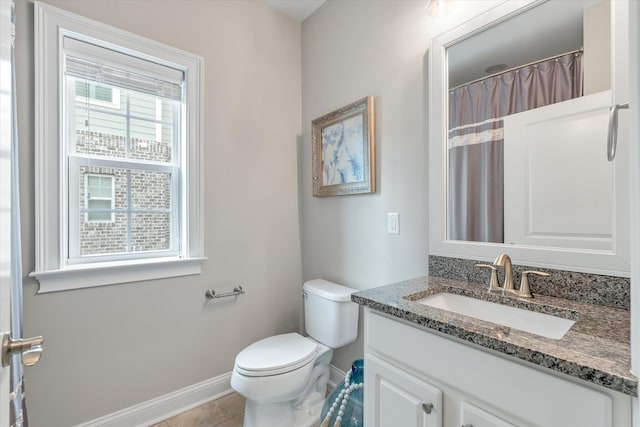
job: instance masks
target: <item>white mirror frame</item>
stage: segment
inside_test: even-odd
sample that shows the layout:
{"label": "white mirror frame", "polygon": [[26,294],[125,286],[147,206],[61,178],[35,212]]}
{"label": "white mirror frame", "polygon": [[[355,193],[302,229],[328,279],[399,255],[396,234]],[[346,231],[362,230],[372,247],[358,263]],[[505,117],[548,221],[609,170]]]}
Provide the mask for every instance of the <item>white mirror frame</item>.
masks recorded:
{"label": "white mirror frame", "polygon": [[[572,249],[447,240],[448,162],[446,144],[448,129],[448,81],[447,48],[471,36],[496,25],[547,0],[524,0],[504,2],[457,27],[433,39],[429,51],[429,161],[430,219],[430,255],[488,261],[493,261],[499,253],[508,253],[515,264],[624,277],[630,277],[629,167],[628,147],[622,147],[623,153],[619,152],[615,166],[614,227],[613,251],[578,250]],[[612,64],[618,64],[626,51],[628,4],[624,2],[612,2]],[[628,83],[614,78],[612,82],[613,97],[616,103],[622,103],[620,93],[627,88]],[[621,116],[620,130],[628,128],[627,117]],[[603,141],[603,155],[606,161],[606,141]],[[613,67],[612,77],[621,73]],[[623,93],[623,98],[628,97],[628,93]]]}

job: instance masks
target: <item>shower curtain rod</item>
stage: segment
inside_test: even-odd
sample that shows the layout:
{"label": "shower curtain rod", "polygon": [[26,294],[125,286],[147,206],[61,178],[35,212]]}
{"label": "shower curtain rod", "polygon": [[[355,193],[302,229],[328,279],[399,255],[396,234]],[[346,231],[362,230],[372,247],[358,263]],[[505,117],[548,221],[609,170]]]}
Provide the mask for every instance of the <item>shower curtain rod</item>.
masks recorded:
{"label": "shower curtain rod", "polygon": [[521,65],[502,71],[480,78],[459,85],[448,90],[452,91],[461,87],[466,86],[490,78],[510,72],[527,66],[533,65],[564,56],[569,54],[573,54],[584,51],[584,48],[580,48],[575,50],[559,54],[546,58],[538,60],[525,64]]}

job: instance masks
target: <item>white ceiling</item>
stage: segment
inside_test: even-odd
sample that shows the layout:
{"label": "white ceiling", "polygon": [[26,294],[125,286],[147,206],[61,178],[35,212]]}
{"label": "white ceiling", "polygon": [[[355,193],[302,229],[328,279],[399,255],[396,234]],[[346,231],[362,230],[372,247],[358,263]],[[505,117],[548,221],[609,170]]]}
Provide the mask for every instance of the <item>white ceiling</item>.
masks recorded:
{"label": "white ceiling", "polygon": [[302,22],[323,4],[327,0],[261,0],[274,9],[279,11],[287,15],[298,22]]}
{"label": "white ceiling", "polygon": [[452,87],[486,76],[485,68],[497,64],[505,64],[507,69],[577,49],[583,47],[583,8],[595,1],[591,0],[566,0],[564,1],[549,1],[513,18],[458,43],[448,49],[449,71],[449,82]]}
{"label": "white ceiling", "polygon": [[[449,82],[452,87],[487,75],[485,68],[497,64],[505,64],[508,68],[538,60],[582,47],[582,7],[597,0],[566,0],[548,2],[534,8],[526,13],[465,40],[449,48]],[[267,5],[301,23],[318,9],[327,0],[261,0]]]}

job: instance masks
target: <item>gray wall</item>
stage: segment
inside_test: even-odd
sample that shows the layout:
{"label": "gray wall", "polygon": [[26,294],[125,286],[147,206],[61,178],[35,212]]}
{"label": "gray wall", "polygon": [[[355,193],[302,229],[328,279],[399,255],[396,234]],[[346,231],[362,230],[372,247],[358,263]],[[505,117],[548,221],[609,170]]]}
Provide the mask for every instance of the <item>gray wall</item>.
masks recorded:
{"label": "gray wall", "polygon": [[[95,418],[231,371],[235,355],[246,345],[268,335],[299,330],[301,323],[301,253],[298,197],[298,138],[300,134],[301,88],[300,25],[257,2],[237,1],[144,0],[98,1],[46,1],[53,5],[205,57],[204,117],[205,241],[206,261],[202,275],[38,295],[36,282],[26,277],[24,289],[25,335],[44,335],[46,348],[40,364],[26,370],[29,418],[33,426],[66,427]],[[21,171],[23,258],[25,275],[34,269],[34,194],[33,7],[31,1],[17,0],[17,84]],[[230,290],[234,284],[242,284],[248,292],[242,297],[206,303],[203,292],[210,287],[220,291]]]}
{"label": "gray wall", "polygon": [[[311,120],[368,95],[375,95],[376,167],[377,190],[375,194],[314,198],[311,194],[311,162],[302,163],[303,205],[303,278],[323,277],[357,289],[364,289],[427,274],[427,193],[426,76],[424,69],[427,44],[424,25],[426,12],[425,2],[378,1],[374,2],[341,1],[327,3],[303,23],[302,37],[303,125],[303,158],[311,159]],[[345,370],[354,359],[362,356],[362,332],[358,342],[336,352],[334,364]],[[400,234],[390,236],[387,232],[387,212],[399,212]]]}
{"label": "gray wall", "polygon": [[[341,0],[328,2],[302,24],[302,78],[303,96],[302,111],[303,159],[311,159],[311,120],[368,95],[375,95],[376,113],[377,190],[376,194],[317,198],[311,196],[311,161],[301,163],[303,235],[303,279],[322,277],[360,290],[427,274],[428,234],[428,138],[427,51],[431,39],[496,3],[491,1],[460,1],[456,12],[448,17],[433,18],[427,15],[426,1],[398,0],[363,1]],[[335,352],[333,364],[346,370],[353,360],[362,356],[362,332],[359,341]],[[398,212],[400,216],[400,235],[386,235],[387,212]]]}
{"label": "gray wall", "polygon": [[[428,229],[426,52],[430,39],[498,1],[465,1],[452,18],[428,18],[425,0],[329,1],[301,26],[255,1],[125,0],[117,1],[46,0],[54,5],[205,57],[205,248],[208,259],[200,276],[117,285],[36,296],[37,283],[25,278],[25,334],[46,336],[46,352],[40,363],[26,371],[30,420],[34,426],[68,426],[89,420],[231,371],[236,353],[250,342],[272,334],[296,330],[301,327],[300,285],[303,280],[320,277],[362,289],[427,274]],[[313,199],[311,184],[311,120],[367,95],[376,96],[377,193]],[[17,56],[24,272],[34,269],[33,94],[33,8],[30,0],[17,1]],[[204,289],[228,290],[238,282],[248,293],[237,299],[205,303]],[[361,340],[337,352],[333,363],[344,370],[363,352]],[[386,212],[400,212],[400,236],[386,235]]]}

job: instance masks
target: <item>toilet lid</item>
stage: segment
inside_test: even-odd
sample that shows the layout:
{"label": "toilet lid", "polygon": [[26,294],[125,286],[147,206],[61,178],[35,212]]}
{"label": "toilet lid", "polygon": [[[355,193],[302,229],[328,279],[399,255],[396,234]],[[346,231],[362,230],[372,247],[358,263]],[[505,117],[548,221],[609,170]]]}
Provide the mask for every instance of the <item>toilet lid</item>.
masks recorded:
{"label": "toilet lid", "polygon": [[274,375],[289,372],[305,365],[315,358],[317,346],[315,342],[296,333],[290,333],[268,337],[252,344],[240,352],[237,356],[235,362],[236,370],[245,375],[250,376],[263,376]]}

